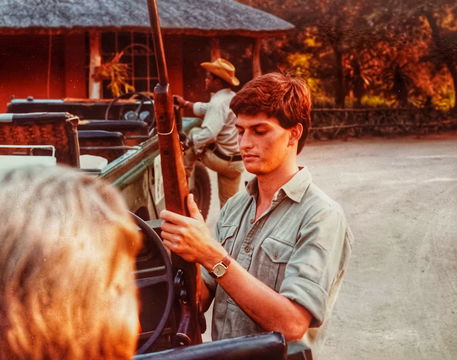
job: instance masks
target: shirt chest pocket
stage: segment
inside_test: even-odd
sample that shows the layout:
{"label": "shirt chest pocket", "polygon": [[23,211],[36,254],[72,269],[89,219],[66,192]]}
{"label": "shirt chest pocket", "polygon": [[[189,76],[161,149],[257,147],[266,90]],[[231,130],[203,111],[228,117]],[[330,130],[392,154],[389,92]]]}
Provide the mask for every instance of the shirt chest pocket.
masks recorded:
{"label": "shirt chest pocket", "polygon": [[267,237],[261,244],[261,250],[259,254],[259,269],[258,276],[262,281],[272,288],[278,291],[283,280],[286,266],[293,252],[293,246],[282,240],[271,237]]}

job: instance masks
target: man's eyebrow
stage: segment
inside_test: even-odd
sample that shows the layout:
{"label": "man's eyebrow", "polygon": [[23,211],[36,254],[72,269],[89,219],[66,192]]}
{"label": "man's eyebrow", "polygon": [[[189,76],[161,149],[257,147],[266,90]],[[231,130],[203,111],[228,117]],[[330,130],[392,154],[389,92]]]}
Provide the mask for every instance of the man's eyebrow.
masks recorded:
{"label": "man's eyebrow", "polygon": [[258,123],[250,125],[244,126],[243,126],[236,124],[235,125],[236,128],[243,129],[248,128],[255,129],[262,126],[269,126],[269,124],[267,123],[265,123],[261,122],[263,123]]}

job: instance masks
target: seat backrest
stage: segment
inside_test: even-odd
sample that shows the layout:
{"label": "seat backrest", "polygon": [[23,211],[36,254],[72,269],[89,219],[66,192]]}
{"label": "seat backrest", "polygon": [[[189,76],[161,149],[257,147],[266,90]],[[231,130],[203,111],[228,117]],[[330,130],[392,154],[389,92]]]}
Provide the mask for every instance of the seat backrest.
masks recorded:
{"label": "seat backrest", "polygon": [[125,144],[130,146],[134,146],[138,145],[143,142],[149,138],[148,131],[148,125],[146,122],[133,120],[83,120],[77,129],[82,130],[100,130],[120,132],[123,134]]}
{"label": "seat backrest", "polygon": [[[75,167],[79,167],[79,146],[77,134],[77,127],[79,118],[68,113],[14,113],[0,114],[0,145],[51,145],[55,147],[56,153],[55,153],[57,162]],[[7,155],[13,154],[13,149],[1,149],[2,154]]]}
{"label": "seat backrest", "polygon": [[119,132],[100,130],[78,130],[78,136],[80,148],[80,155],[87,154],[105,157],[110,162],[124,154],[128,150],[124,143],[123,134]]}
{"label": "seat backrest", "polygon": [[[112,99],[36,99],[30,97],[25,99],[12,99],[7,105],[7,111],[13,113],[38,112],[69,112],[77,116],[81,119],[94,119],[105,120],[106,112],[109,105],[110,109],[108,119],[115,120],[123,119],[123,114],[128,111],[135,111],[141,103],[139,99],[133,100],[126,100],[124,99],[116,101]],[[145,100],[141,110],[147,111],[152,114],[154,113],[153,103]]]}

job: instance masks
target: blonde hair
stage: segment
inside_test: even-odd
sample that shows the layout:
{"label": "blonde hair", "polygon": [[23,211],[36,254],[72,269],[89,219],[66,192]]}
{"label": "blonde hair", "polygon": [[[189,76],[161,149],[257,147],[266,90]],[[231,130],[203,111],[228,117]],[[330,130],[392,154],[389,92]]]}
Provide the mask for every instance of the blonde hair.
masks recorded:
{"label": "blonde hair", "polygon": [[0,229],[0,359],[130,359],[135,351],[138,328],[138,312],[137,295],[133,272],[135,256],[140,246],[140,236],[119,193],[110,185],[94,177],[69,168],[57,167],[30,167],[11,170],[0,175],[0,217],[2,225]]}

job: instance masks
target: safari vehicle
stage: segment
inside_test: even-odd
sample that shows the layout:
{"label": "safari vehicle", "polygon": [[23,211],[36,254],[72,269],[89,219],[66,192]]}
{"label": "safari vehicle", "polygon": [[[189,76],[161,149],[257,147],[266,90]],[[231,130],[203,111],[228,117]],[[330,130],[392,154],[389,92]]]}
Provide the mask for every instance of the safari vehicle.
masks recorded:
{"label": "safari vehicle", "polygon": [[[158,219],[158,213],[165,207],[164,200],[158,142],[154,117],[153,101],[147,93],[132,92],[113,99],[35,99],[31,97],[24,99],[12,99],[7,106],[7,111],[10,115],[2,115],[4,119],[10,117],[16,133],[4,137],[0,134],[1,145],[40,145],[55,144],[57,161],[89,171],[116,185],[122,192],[131,211],[145,220]],[[208,214],[211,198],[210,178],[207,170],[201,163],[197,163],[193,177],[190,181],[195,198],[204,217]],[[199,125],[201,120],[197,118],[181,118],[178,109],[175,111],[182,137],[193,127]],[[27,132],[28,140],[24,142],[21,132]],[[18,153],[30,153],[23,147]],[[62,132],[59,136],[59,125],[63,122]],[[43,123],[47,123],[47,130],[43,130]],[[65,154],[68,146],[72,154]],[[7,124],[4,120],[2,125],[5,129]],[[101,162],[94,157],[102,157]]]}
{"label": "safari vehicle", "polygon": [[[205,329],[204,319],[199,311],[197,287],[199,274],[198,267],[166,251],[160,238],[159,212],[163,207],[186,215],[185,199],[189,190],[182,159],[183,139],[188,131],[199,123],[197,118],[181,118],[174,108],[168,85],[168,79],[155,0],[149,0],[148,5],[153,33],[159,79],[152,99],[149,94],[135,93],[111,100],[66,99],[15,99],[10,102],[7,114],[0,114],[0,168],[5,161],[59,163],[81,168],[112,183],[120,189],[139,228],[144,233],[144,246],[137,258],[136,278],[141,300],[140,322],[141,328],[136,359],[196,359],[269,359],[274,360],[286,358],[287,346],[283,336],[276,332],[202,344],[201,334]],[[208,173],[202,165],[197,165],[190,191],[194,192],[198,204],[204,215],[208,213],[210,201],[210,187]]]}

